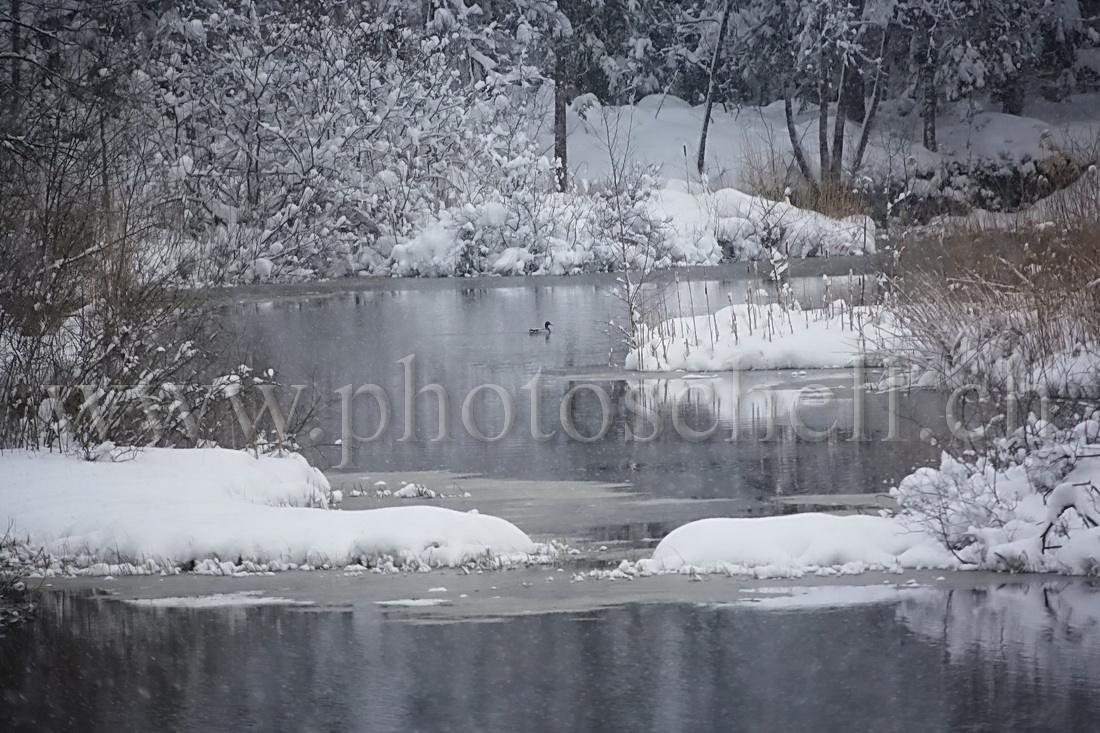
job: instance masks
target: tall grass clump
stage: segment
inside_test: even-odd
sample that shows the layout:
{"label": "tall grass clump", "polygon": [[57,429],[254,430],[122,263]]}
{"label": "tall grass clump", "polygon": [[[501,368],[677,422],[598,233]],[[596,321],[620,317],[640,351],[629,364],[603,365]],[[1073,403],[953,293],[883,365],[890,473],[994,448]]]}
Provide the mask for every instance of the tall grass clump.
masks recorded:
{"label": "tall grass clump", "polygon": [[969,387],[984,436],[1020,436],[1036,424],[1033,415],[1049,419],[1059,407],[1069,414],[1081,413],[1082,403],[1100,399],[1100,247],[1093,217],[1100,212],[1100,203],[1090,203],[1075,191],[1050,205],[1061,214],[1039,223],[999,228],[972,217],[961,224],[946,225],[935,237],[901,243],[887,303],[896,331],[888,357],[924,385],[954,389]]}
{"label": "tall grass clump", "polygon": [[34,608],[27,583],[27,572],[30,562],[24,550],[15,540],[10,527],[0,539],[0,636],[4,635],[7,630],[28,620]]}

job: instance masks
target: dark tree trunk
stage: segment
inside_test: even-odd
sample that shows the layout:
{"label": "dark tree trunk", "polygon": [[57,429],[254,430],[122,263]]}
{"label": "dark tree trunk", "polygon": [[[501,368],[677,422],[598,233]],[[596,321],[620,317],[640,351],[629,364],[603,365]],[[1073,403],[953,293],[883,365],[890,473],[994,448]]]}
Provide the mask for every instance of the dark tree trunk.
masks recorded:
{"label": "dark tree trunk", "polygon": [[788,88],[784,96],[784,107],[786,124],[791,145],[796,163],[814,198],[819,196],[820,190],[810,168],[795,127],[793,111],[793,89]]}
{"label": "dark tree trunk", "polygon": [[824,188],[832,169],[830,156],[828,128],[830,102],[829,87],[829,70],[825,51],[822,49],[819,54],[819,68],[818,91],[819,112],[818,127],[819,161],[821,176],[821,182]]}
{"label": "dark tree trunk", "polygon": [[101,205],[104,216],[108,215],[111,207],[109,164],[109,156],[107,148],[106,121],[106,110],[101,110],[99,122],[100,153]]}
{"label": "dark tree trunk", "polygon": [[728,0],[723,14],[716,45],[709,70],[709,80],[703,121],[697,159],[697,168],[700,175],[704,173],[706,145],[709,127],[717,84],[717,72],[720,64],[722,47],[724,43],[733,2],[732,0]]}
{"label": "dark tree trunk", "polygon": [[918,87],[923,125],[923,144],[929,150],[934,151],[939,148],[936,138],[937,92],[935,82],[936,59],[937,55],[933,38],[931,18],[923,15],[917,33],[916,59],[918,66]]}
{"label": "dark tree trunk", "polygon": [[841,86],[837,93],[837,109],[834,121],[834,127],[829,178],[837,183],[841,177],[845,143],[845,123],[848,116],[844,106],[844,101],[846,97],[846,86],[849,79],[849,68],[854,67],[855,59],[846,59],[841,75]]}
{"label": "dark tree trunk", "polygon": [[[858,123],[863,123],[866,114],[865,101],[865,81],[864,72],[861,62],[861,58],[870,53],[866,47],[868,39],[868,33],[861,28],[857,38],[858,50],[854,53],[849,53],[849,63],[845,66],[841,97],[838,100],[838,115],[842,109],[847,120]],[[866,6],[866,0],[855,0],[851,3],[855,17],[863,20]]]}
{"label": "dark tree trunk", "polygon": [[997,92],[996,96],[1002,107],[1002,111],[1006,114],[1015,115],[1022,115],[1024,111],[1024,86],[1022,76],[1017,72],[1003,80]]}
{"label": "dark tree trunk", "polygon": [[866,88],[864,72],[856,62],[846,68],[840,101],[846,118],[850,121],[860,123],[864,121],[866,114],[866,104],[865,100]]}
{"label": "dark tree trunk", "polygon": [[878,60],[878,68],[875,75],[875,79],[871,94],[870,106],[865,115],[857,148],[853,158],[851,171],[853,175],[860,169],[869,142],[869,138],[886,83],[887,77],[887,70],[885,56],[891,40],[891,33],[893,26],[891,21],[884,30]]}
{"label": "dark tree trunk", "polygon": [[933,81],[934,73],[930,67],[921,72],[923,77],[922,89],[923,144],[930,151],[938,151],[937,132],[937,98],[935,86]]}
{"label": "dark tree trunk", "polygon": [[21,91],[21,64],[20,55],[22,51],[22,42],[20,22],[21,10],[21,0],[10,0],[11,26],[11,78],[12,92],[9,102],[13,113],[18,108]]}
{"label": "dark tree trunk", "polygon": [[564,50],[559,48],[556,54],[554,72],[554,155],[557,168],[557,185],[560,192],[568,191],[569,183],[568,152],[567,145],[567,64],[564,58]]}

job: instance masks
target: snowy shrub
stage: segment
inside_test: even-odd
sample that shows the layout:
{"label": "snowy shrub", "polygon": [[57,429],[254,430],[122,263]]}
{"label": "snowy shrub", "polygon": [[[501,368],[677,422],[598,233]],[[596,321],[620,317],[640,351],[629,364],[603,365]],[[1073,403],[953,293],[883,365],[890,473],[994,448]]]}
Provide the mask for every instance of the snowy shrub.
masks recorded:
{"label": "snowy shrub", "polygon": [[1093,399],[1100,395],[1100,331],[1094,316],[1099,296],[1090,284],[1100,275],[1100,261],[1094,244],[1084,238],[1043,237],[1040,232],[976,236],[949,240],[951,259],[936,257],[940,251],[933,245],[903,250],[887,307],[898,327],[897,339],[890,346],[891,357],[927,384],[952,387],[970,384],[979,387],[994,411],[1016,422],[1033,410],[1037,412],[1045,395],[1075,399]]}
{"label": "snowy shrub", "polygon": [[973,528],[1002,527],[1010,520],[1021,498],[1016,490],[1022,469],[1018,467],[1009,476],[1001,477],[993,466],[986,464],[966,465],[944,452],[939,468],[924,467],[907,476],[892,493],[911,522],[938,539],[949,549],[957,552],[974,542]]}
{"label": "snowy shrub", "polygon": [[4,535],[0,537],[0,637],[4,636],[6,630],[29,619],[35,607],[31,602],[27,582],[27,576],[31,566],[32,553],[15,541],[10,526]]}
{"label": "snowy shrub", "polygon": [[[187,381],[199,367],[203,313],[189,296],[169,288],[179,265],[177,238],[149,235],[165,229],[156,207],[160,191],[153,168],[143,164],[149,141],[126,136],[132,110],[112,97],[87,90],[87,97],[50,93],[47,86],[24,122],[25,140],[48,153],[35,158],[12,146],[0,146],[0,272],[0,448],[49,447],[70,449],[89,457],[95,446],[107,440],[131,444],[148,413],[140,408],[123,419],[113,412],[112,397],[128,390],[135,403],[156,411],[155,399],[145,401],[144,392],[167,382]],[[80,78],[97,59],[76,59],[56,72]],[[75,424],[60,415],[85,416]],[[87,126],[88,118],[98,120],[93,129]]]}
{"label": "snowy shrub", "polygon": [[657,184],[656,170],[631,166],[610,178],[603,188],[594,192],[596,204],[590,227],[590,235],[595,243],[595,258],[601,267],[611,270],[636,270],[645,271],[672,266],[683,261],[685,256],[672,240],[672,232],[668,222],[657,218],[652,211],[651,203]]}
{"label": "snowy shrub", "polygon": [[667,223],[655,215],[650,205],[656,181],[651,172],[638,169],[618,184],[603,182],[565,193],[550,193],[553,172],[548,159],[528,152],[526,156],[503,161],[505,185],[477,201],[443,210],[392,250],[393,272],[399,275],[457,276],[486,273],[501,274],[570,274],[595,271],[651,270],[684,262],[685,254],[677,247]]}
{"label": "snowy shrub", "polygon": [[1017,572],[1053,571],[1095,575],[1100,551],[1100,461],[1097,457],[1095,440],[1100,434],[1100,425],[1093,416],[1069,431],[1045,431],[1046,439],[1029,450],[1004,450],[1009,441],[1000,441],[982,457],[965,462],[943,453],[940,468],[921,468],[905,478],[892,492],[900,506],[901,521],[935,538],[962,561],[989,568]]}
{"label": "snowy shrub", "polygon": [[[189,18],[172,11],[161,18],[144,90],[156,102],[145,106],[149,127],[159,146],[157,161],[179,192],[174,212],[192,238],[203,245],[196,281],[296,279],[385,271],[393,243],[410,237],[444,209],[480,204],[532,145],[518,126],[524,107],[523,67],[491,60],[481,52],[494,44],[494,29],[456,21],[450,11],[440,10],[425,30],[403,20],[416,9],[353,7],[322,14],[230,3],[212,13],[217,3]],[[471,79],[471,58],[482,65]]]}
{"label": "snowy shrub", "polygon": [[[570,214],[568,198],[551,192],[552,174],[549,160],[536,152],[533,141],[522,132],[508,133],[503,127],[495,126],[467,142],[471,150],[466,159],[471,180],[465,180],[466,172],[455,171],[458,182],[446,200],[455,201],[452,205],[441,208],[424,203],[420,221],[411,222],[398,235],[399,242],[390,253],[393,274],[439,276],[468,275],[492,272],[503,274],[524,274],[541,270],[544,256],[563,232],[563,219]],[[473,179],[495,182],[493,186],[479,185]],[[474,153],[472,147],[480,147],[480,153]]]}

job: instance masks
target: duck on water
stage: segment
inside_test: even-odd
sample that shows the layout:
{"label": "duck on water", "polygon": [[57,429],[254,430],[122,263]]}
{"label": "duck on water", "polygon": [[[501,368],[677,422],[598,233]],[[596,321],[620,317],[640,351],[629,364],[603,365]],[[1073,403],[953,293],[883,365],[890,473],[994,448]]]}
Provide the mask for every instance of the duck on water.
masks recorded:
{"label": "duck on water", "polygon": [[535,328],[529,329],[529,335],[540,335],[544,334],[549,335],[551,332],[551,322],[546,321],[543,328]]}

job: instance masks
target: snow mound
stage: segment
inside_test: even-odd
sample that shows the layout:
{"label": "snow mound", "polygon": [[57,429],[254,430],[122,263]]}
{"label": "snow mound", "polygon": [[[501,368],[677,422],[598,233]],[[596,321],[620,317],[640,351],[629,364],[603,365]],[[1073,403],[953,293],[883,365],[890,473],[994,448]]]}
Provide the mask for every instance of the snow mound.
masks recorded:
{"label": "snow mound", "polygon": [[755,196],[730,188],[713,191],[689,192],[687,183],[673,182],[677,187],[658,190],[650,202],[653,218],[668,220],[676,234],[675,238],[691,263],[705,260],[704,253],[719,252],[734,260],[754,260],[763,258],[774,248],[786,256],[803,257],[870,254],[875,252],[876,227],[870,217],[860,216],[836,219],[786,203]]}
{"label": "snow mound", "polygon": [[843,367],[852,364],[856,358],[867,355],[868,348],[883,342],[891,330],[885,322],[886,315],[879,310],[868,306],[849,307],[842,301],[837,301],[831,307],[810,311],[773,304],[735,304],[721,309],[712,315],[672,318],[654,327],[643,327],[639,340],[640,346],[629,351],[624,368],[643,371],[706,371],[736,369],[755,370],[796,368],[801,369]]}
{"label": "snow mound", "polygon": [[710,518],[689,523],[674,530],[659,543],[650,559],[639,561],[635,567],[638,574],[714,572],[752,575],[756,577],[799,577],[807,573],[830,574],[858,573],[867,570],[892,570],[904,567],[956,567],[958,563],[944,550],[940,550],[926,534],[909,530],[891,518],[872,516],[841,516],[813,513],[759,518]]}
{"label": "snow mound", "polygon": [[44,574],[67,572],[96,575],[127,573],[175,572],[189,566],[197,572],[221,574],[351,566],[420,569],[476,563],[492,567],[535,559],[549,552],[509,522],[496,517],[426,506],[411,506],[347,512],[327,509],[329,483],[299,455],[254,457],[244,452],[216,449],[149,449],[126,461],[86,462],[56,454],[13,452],[0,457],[0,522],[11,525],[13,534],[33,550],[43,550],[53,559]]}

